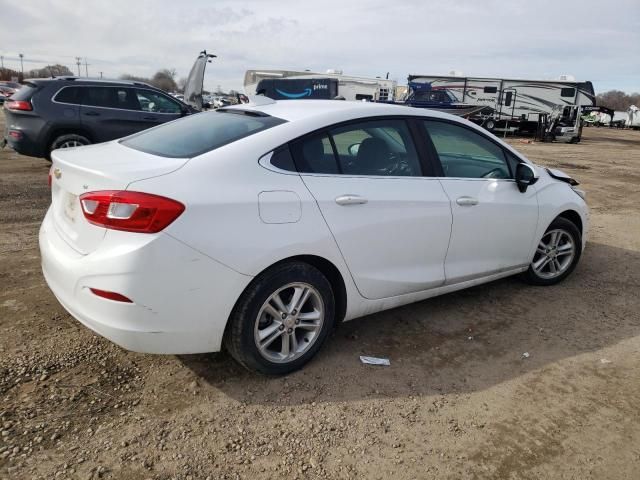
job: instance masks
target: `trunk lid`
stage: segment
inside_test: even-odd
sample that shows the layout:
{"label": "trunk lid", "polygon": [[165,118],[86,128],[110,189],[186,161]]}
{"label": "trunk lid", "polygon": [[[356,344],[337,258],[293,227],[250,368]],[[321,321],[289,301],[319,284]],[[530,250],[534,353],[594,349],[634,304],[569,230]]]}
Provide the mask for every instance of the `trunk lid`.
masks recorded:
{"label": "trunk lid", "polygon": [[128,185],[135,181],[163,175],[176,170],[184,165],[189,159],[158,157],[126,147],[115,141],[107,143],[75,148],[62,149],[52,152],[52,202],[51,209],[56,230],[69,245],[81,254],[85,255],[95,250],[105,236],[107,229],[89,223],[84,216],[79,198],[84,193],[105,190],[126,190]]}

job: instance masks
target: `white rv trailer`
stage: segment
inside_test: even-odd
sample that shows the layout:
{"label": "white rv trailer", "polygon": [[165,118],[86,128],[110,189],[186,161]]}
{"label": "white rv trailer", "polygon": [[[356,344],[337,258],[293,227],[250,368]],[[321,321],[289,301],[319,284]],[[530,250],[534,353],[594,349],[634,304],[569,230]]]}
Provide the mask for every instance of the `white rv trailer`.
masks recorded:
{"label": "white rv trailer", "polygon": [[[451,93],[460,103],[482,105],[490,108],[483,111],[482,117],[470,119],[482,124],[490,130],[501,127],[526,131],[535,131],[542,116],[550,115],[557,106],[582,106],[595,105],[595,92],[590,81],[580,82],[569,76],[563,76],[558,80],[533,80],[477,77],[447,76],[414,74],[408,76],[409,88],[412,84],[430,84],[432,90],[445,90]],[[491,109],[492,113],[486,115],[486,111]]]}
{"label": "white rv trailer", "polygon": [[394,101],[397,82],[389,79],[361,77],[344,75],[341,70],[328,70],[324,73],[305,71],[275,70],[249,70],[245,72],[244,83],[244,91],[246,95],[264,94],[268,96],[275,96],[279,99],[293,98],[329,98],[342,97],[346,100],[385,101]]}

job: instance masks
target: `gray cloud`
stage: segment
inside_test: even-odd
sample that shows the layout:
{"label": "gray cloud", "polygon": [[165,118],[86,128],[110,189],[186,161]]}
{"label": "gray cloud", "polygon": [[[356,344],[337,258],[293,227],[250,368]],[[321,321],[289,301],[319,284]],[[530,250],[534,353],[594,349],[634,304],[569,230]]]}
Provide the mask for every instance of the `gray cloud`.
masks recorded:
{"label": "gray cloud", "polygon": [[0,0],[0,11],[11,12],[10,21],[5,18],[0,29],[0,52],[16,67],[17,52],[25,53],[25,68],[36,67],[30,61],[52,61],[74,66],[74,56],[88,57],[90,74],[103,71],[106,76],[117,76],[123,73],[150,75],[160,67],[176,68],[180,75],[186,75],[197,53],[204,48],[220,56],[209,66],[205,83],[207,87],[241,88],[244,71],[250,68],[279,68],[324,70],[328,68],[339,68],[350,74],[373,76],[387,74],[403,82],[408,73],[445,74],[453,69],[472,75],[536,78],[552,78],[564,73],[593,81],[597,90],[616,88],[640,92],[640,4],[635,0],[620,0],[613,5],[592,1],[463,1],[450,2],[362,0],[356,3],[331,0],[317,2],[253,0],[243,1],[218,0],[214,3],[204,0],[176,2],[165,0],[89,2],[79,0],[31,1]]}

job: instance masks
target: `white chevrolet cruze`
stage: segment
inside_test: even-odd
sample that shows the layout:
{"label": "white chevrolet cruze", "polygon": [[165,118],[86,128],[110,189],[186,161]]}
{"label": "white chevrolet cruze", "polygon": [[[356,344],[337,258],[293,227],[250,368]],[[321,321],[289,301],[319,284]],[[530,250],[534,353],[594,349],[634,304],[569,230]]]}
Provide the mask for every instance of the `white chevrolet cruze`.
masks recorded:
{"label": "white chevrolet cruze", "polygon": [[589,212],[575,181],[560,172],[535,166],[514,149],[468,121],[438,112],[383,104],[331,101],[280,101],[258,97],[248,104],[197,114],[111,143],[54,151],[51,173],[52,204],[43,222],[39,237],[45,280],[62,305],[84,325],[125,348],[140,352],[178,354],[220,351],[223,345],[246,368],[269,374],[283,374],[299,368],[317,353],[336,323],[519,273],[535,285],[550,285],[565,279],[575,268],[585,244]]}

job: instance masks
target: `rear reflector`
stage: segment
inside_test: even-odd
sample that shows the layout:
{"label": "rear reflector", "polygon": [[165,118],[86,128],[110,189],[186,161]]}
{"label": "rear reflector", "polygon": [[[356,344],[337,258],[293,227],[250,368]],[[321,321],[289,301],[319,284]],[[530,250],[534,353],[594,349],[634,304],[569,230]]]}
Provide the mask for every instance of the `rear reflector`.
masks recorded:
{"label": "rear reflector", "polygon": [[23,135],[21,131],[15,130],[9,130],[7,135],[13,139],[18,140],[22,139]]}
{"label": "rear reflector", "polygon": [[184,204],[165,197],[145,193],[126,191],[98,191],[86,193],[80,196],[80,201],[85,218],[92,224],[111,229],[142,233],[157,233],[165,228],[181,215],[185,208]]}
{"label": "rear reflector", "polygon": [[130,299],[118,293],[92,288],[90,288],[90,291],[97,296],[107,299],[127,303],[134,303]]}
{"label": "rear reflector", "polygon": [[32,110],[32,106],[30,102],[29,101],[15,100],[8,100],[10,101],[5,101],[5,107],[10,110],[30,111]]}

